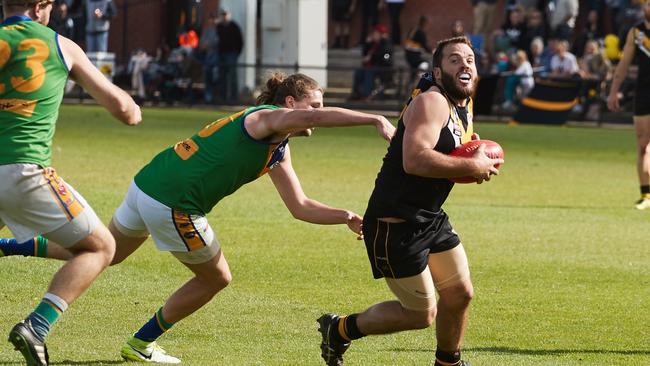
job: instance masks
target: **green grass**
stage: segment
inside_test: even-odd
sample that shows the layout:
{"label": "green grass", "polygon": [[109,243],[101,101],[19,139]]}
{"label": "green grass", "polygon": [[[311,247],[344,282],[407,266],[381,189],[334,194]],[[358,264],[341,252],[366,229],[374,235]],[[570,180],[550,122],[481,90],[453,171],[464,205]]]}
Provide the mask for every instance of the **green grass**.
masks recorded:
{"label": "green grass", "polygon": [[[650,252],[648,248],[648,212],[638,212],[631,207],[638,193],[635,172],[635,137],[632,129],[588,129],[478,123],[476,128],[483,138],[499,141],[507,153],[501,175],[482,185],[456,185],[445,207],[468,252],[476,293],[465,343],[464,357],[476,365],[649,365],[650,361],[648,315],[650,308]],[[363,245],[343,226],[314,226],[292,219],[266,176],[221,202],[208,217],[219,236],[235,280],[204,309],[178,324],[159,342],[189,365],[321,365],[315,319],[325,311],[356,312],[392,296],[382,281],[373,281]],[[85,196],[106,223],[121,200],[133,175],[161,149],[187,137],[224,112],[145,109],[143,125],[132,128],[122,126],[97,107],[64,106],[54,144],[53,164],[61,175]],[[122,342],[150,317],[172,291],[189,278],[189,272],[170,255],[157,252],[150,241],[127,261],[106,271],[84,297],[75,302],[54,329],[48,341],[53,365],[105,365],[121,363],[118,352]],[[294,166],[308,195],[327,203],[363,212],[386,146],[371,127],[343,129],[318,129],[313,137],[291,141]],[[0,335],[35,307],[60,262],[13,257],[0,259]],[[346,354],[346,365],[432,365],[435,337],[432,329],[358,340]],[[19,365],[23,359],[4,342],[0,342],[0,364]]]}

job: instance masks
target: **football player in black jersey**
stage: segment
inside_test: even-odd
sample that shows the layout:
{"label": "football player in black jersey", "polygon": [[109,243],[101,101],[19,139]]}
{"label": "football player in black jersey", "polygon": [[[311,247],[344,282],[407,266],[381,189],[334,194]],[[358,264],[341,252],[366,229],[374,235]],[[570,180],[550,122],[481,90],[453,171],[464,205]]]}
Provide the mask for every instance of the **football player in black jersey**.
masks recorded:
{"label": "football player in black jersey", "polygon": [[650,209],[650,1],[646,1],[643,8],[645,21],[632,28],[628,33],[622,56],[616,68],[607,103],[610,110],[615,111],[620,110],[618,94],[620,87],[626,77],[630,63],[636,57],[638,65],[638,73],[635,90],[633,120],[637,137],[637,169],[640,186],[641,196],[634,206],[640,210]]}
{"label": "football player in black jersey", "polygon": [[465,36],[439,41],[434,54],[433,71],[423,76],[403,111],[395,134],[385,157],[364,217],[363,228],[364,238],[374,277],[384,278],[397,299],[376,304],[361,313],[341,317],[335,314],[326,314],[318,319],[322,336],[321,351],[328,366],[343,366],[343,354],[354,340],[364,336],[427,328],[435,321],[437,345],[435,366],[470,365],[459,357],[463,335],[467,324],[468,308],[473,292],[467,258],[459,237],[452,227],[442,206],[454,184],[449,178],[471,176],[481,183],[499,172],[495,165],[503,163],[503,159],[492,159],[485,155],[483,144],[471,158],[461,158],[448,155],[452,150],[478,136],[473,132],[471,98],[477,83],[477,73],[473,48]]}

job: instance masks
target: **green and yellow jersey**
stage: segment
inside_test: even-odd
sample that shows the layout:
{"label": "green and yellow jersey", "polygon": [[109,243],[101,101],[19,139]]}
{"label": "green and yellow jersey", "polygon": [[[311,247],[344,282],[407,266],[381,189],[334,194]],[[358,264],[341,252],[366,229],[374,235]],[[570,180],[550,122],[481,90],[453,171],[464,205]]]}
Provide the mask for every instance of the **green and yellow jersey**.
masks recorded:
{"label": "green and yellow jersey", "polygon": [[51,164],[51,145],[59,108],[64,92],[64,87],[69,73],[59,47],[57,34],[52,30],[24,16],[16,16],[6,19],[0,26],[0,164],[31,163],[44,167]]}
{"label": "green and yellow jersey", "polygon": [[288,139],[275,143],[253,139],[245,129],[244,122],[246,116],[262,109],[278,109],[272,105],[263,105],[249,108],[211,123],[194,135],[161,152],[134,177],[135,184],[145,193],[166,206],[191,214],[207,214],[223,198],[231,194],[243,185],[252,181],[266,173],[282,160]]}

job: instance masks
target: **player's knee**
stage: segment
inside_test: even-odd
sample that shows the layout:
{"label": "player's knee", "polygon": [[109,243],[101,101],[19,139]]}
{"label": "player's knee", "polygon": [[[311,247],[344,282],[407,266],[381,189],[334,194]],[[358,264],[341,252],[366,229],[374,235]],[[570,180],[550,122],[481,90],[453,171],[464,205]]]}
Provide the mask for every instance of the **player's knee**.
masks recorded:
{"label": "player's knee", "polygon": [[425,329],[430,327],[434,322],[436,314],[436,307],[426,311],[417,311],[407,310],[408,314],[409,321],[412,329]]}
{"label": "player's knee", "polygon": [[444,303],[448,307],[454,308],[458,308],[462,309],[468,307],[474,296],[474,292],[473,287],[470,283],[462,283],[447,289],[440,291],[440,301]]}
{"label": "player's knee", "polygon": [[203,282],[210,291],[215,294],[226,287],[230,284],[232,280],[232,273],[228,270],[226,271],[221,271],[211,276],[207,277],[203,277]]}

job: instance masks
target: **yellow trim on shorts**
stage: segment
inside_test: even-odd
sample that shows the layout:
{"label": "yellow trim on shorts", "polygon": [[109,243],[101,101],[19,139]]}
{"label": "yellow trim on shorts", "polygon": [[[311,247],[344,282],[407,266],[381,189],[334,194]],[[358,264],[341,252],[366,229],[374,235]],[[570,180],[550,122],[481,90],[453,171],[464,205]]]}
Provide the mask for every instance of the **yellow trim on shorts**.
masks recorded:
{"label": "yellow trim on shorts", "polygon": [[69,221],[71,221],[83,212],[84,208],[53,169],[52,171],[47,169],[43,171],[43,175],[56,201],[59,205],[61,209],[67,217]]}
{"label": "yellow trim on shorts", "polygon": [[188,214],[172,210],[172,219],[179,236],[189,251],[197,250],[207,246],[199,232],[194,225],[190,215]]}
{"label": "yellow trim on shorts", "polygon": [[392,277],[395,278],[395,275],[389,260],[388,244],[390,229],[390,223],[386,222],[386,226],[387,226],[386,232],[385,249],[386,261],[391,272]]}

